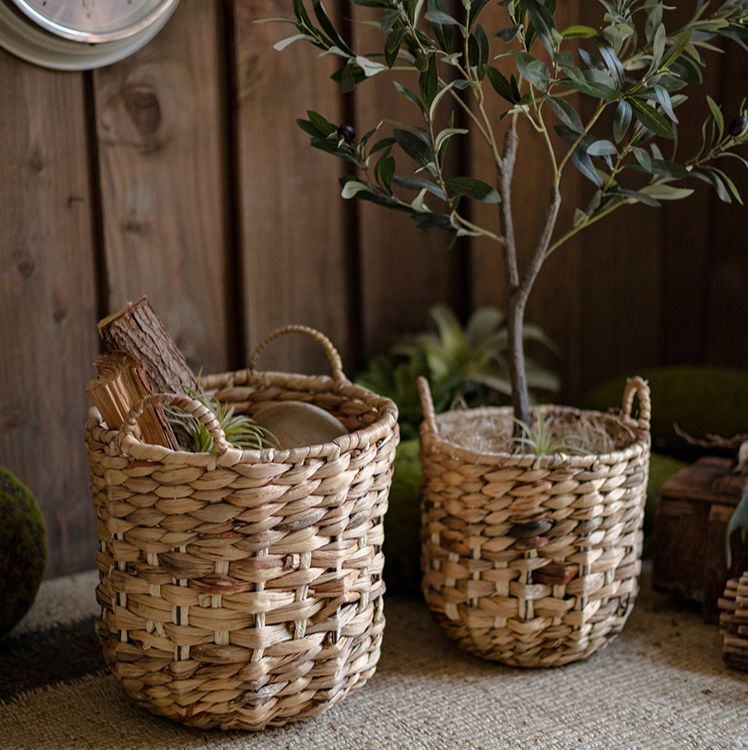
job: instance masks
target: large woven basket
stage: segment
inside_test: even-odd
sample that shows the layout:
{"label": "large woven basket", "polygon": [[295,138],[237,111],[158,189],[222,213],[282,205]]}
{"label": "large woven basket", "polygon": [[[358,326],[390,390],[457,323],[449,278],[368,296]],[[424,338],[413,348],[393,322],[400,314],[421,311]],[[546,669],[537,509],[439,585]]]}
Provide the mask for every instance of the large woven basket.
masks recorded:
{"label": "large woven basket", "polygon": [[[383,631],[383,524],[398,433],[395,404],[347,381],[337,352],[327,338],[312,329],[294,325],[275,332],[259,345],[247,370],[204,377],[201,385],[249,416],[269,401],[306,401],[331,412],[349,432],[328,443],[288,450],[237,450],[224,441],[219,424],[202,405],[185,396],[161,395],[136,404],[119,433],[109,430],[94,407],[89,411],[86,426],[93,503],[98,511],[100,585],[96,588],[103,615],[96,625],[105,660],[130,696],[151,712],[195,727],[256,730],[317,715],[363,684],[376,671]],[[133,435],[136,417],[151,402],[178,407],[202,420],[213,435],[221,455],[175,451],[141,442]],[[308,333],[324,346],[333,367],[333,377],[253,371],[254,362],[264,346],[274,338],[288,332]]]}
{"label": "large woven basket", "polygon": [[[621,631],[636,598],[650,447],[649,428],[650,402],[648,385],[638,377],[628,381],[621,416],[600,415],[610,432],[630,435],[626,448],[603,455],[549,455],[545,456],[478,453],[460,447],[440,437],[439,431],[455,420],[465,420],[465,411],[435,415],[426,380],[419,382],[425,419],[421,427],[421,458],[423,466],[422,544],[423,594],[434,617],[460,647],[483,658],[518,667],[554,667],[585,658],[605,646]],[[470,409],[470,416],[511,416],[511,410],[503,408]],[[556,411],[567,416],[580,413],[563,407],[542,407],[542,416]],[[631,417],[634,395],[639,394],[639,419]]]}

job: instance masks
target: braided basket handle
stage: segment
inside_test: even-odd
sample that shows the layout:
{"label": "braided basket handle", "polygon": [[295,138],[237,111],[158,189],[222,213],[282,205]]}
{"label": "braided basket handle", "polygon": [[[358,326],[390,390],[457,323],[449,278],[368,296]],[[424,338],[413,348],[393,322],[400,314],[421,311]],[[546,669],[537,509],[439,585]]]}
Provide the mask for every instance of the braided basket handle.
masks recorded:
{"label": "braided basket handle", "polygon": [[435,412],[432,398],[428,381],[425,377],[419,375],[417,382],[420,400],[424,416],[424,423],[428,431],[432,433],[434,437],[438,437],[438,431],[435,418]]}
{"label": "braided basket handle", "polygon": [[123,442],[127,437],[136,440],[134,433],[136,421],[142,414],[147,407],[159,405],[166,407],[172,406],[195,418],[204,425],[213,439],[214,444],[221,454],[234,447],[227,440],[224,432],[214,413],[202,403],[184,394],[155,394],[147,397],[135,403],[131,408],[125,418],[117,436],[117,443],[123,448]]}
{"label": "braided basket handle", "polygon": [[272,332],[261,341],[251,355],[248,366],[250,372],[255,370],[256,362],[260,354],[269,343],[281,336],[294,333],[301,333],[309,336],[322,345],[332,367],[333,377],[336,381],[349,382],[343,371],[341,358],[337,350],[328,337],[313,328],[300,325],[288,325]]}
{"label": "braided basket handle", "polygon": [[[647,381],[638,376],[628,379],[623,396],[622,416],[627,419],[638,423],[639,428],[645,431],[650,431],[651,408],[650,389]],[[638,396],[639,402],[639,417],[637,421],[632,418],[633,401],[635,396]]]}

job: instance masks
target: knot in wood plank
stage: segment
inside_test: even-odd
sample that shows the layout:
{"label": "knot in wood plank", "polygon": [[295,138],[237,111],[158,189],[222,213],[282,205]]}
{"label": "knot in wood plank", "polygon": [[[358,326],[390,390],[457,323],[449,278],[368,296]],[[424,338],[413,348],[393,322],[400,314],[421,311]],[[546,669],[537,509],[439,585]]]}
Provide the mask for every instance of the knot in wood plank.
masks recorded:
{"label": "knot in wood plank", "polygon": [[162,141],[158,135],[163,121],[162,107],[156,90],[152,85],[140,82],[126,85],[123,91],[123,101],[125,109],[141,138],[141,149],[147,153],[155,151],[161,147]]}

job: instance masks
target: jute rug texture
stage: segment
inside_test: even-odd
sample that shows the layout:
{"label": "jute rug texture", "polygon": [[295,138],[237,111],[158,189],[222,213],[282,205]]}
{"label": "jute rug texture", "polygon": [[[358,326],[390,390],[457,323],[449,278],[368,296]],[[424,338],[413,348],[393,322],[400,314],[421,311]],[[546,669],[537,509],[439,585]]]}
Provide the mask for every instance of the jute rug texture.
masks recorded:
{"label": "jute rug texture", "polygon": [[722,661],[719,628],[704,623],[698,610],[677,605],[669,596],[650,591],[646,574],[642,580],[643,590],[622,635],[610,647],[585,661],[554,670],[524,671],[484,662],[458,650],[441,632],[421,600],[386,598],[384,648],[377,672],[367,684],[320,717],[260,733],[228,733],[188,729],[151,716],[136,706],[105,668],[92,633],[97,609],[94,597],[95,572],[45,582],[32,611],[11,635],[0,641],[0,748],[16,750],[347,750],[403,748],[418,750],[545,748],[549,750],[671,750],[748,748],[748,673],[728,669]]}

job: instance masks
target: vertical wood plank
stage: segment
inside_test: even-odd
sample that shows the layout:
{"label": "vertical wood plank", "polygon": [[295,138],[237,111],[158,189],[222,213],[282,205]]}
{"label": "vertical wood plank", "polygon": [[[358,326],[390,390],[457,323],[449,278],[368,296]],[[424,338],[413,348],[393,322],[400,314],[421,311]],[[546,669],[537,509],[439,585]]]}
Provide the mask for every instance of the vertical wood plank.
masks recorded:
{"label": "vertical wood plank", "polygon": [[[694,189],[695,193],[684,200],[664,203],[661,209],[663,226],[662,239],[662,281],[660,305],[661,315],[661,364],[674,364],[703,362],[706,351],[707,323],[707,301],[709,270],[711,215],[716,197],[711,187],[695,179],[681,182],[683,186]],[[680,158],[687,158],[698,152],[702,142],[702,125],[709,112],[705,95],[710,94],[717,102],[721,101],[720,81],[726,69],[724,55],[716,53],[705,53],[707,64],[702,70],[704,85],[689,91],[689,100],[677,108]],[[688,23],[693,7],[673,9],[663,17],[669,29]]]}
{"label": "vertical wood plank", "polygon": [[[734,207],[723,207],[709,188],[693,179],[684,184],[697,192],[689,198],[651,210],[641,206],[625,208],[587,235],[586,260],[603,250],[599,281],[589,276],[584,297],[592,302],[596,295],[602,315],[585,327],[585,341],[587,386],[616,375],[631,374],[651,365],[704,362],[716,348],[720,351],[711,361],[721,364],[736,364],[748,361],[737,354],[745,340],[739,326],[726,335],[734,337],[728,345],[711,326],[710,316],[715,303],[739,318],[741,310],[745,311],[745,265],[741,263],[740,240],[734,257],[728,241],[724,278],[715,283],[721,244],[716,237],[733,238],[732,229],[743,215]],[[692,99],[676,110],[680,121],[678,155],[681,160],[697,152],[701,143],[701,126],[708,113],[706,94],[737,109],[742,101],[741,76],[746,73],[745,52],[727,43],[728,55],[708,54],[703,86],[687,91]],[[679,7],[664,15],[669,30],[689,21],[693,7]],[[664,154],[669,158],[672,142],[661,143]],[[736,294],[728,301],[729,290],[737,284]],[[738,259],[736,267],[730,258]]]}
{"label": "vertical wood plank", "polygon": [[[296,126],[296,118],[307,118],[307,110],[315,110],[337,125],[343,118],[337,85],[328,78],[335,69],[335,60],[318,58],[318,50],[305,43],[297,43],[279,52],[272,45],[296,32],[286,24],[255,24],[257,20],[291,15],[290,3],[279,0],[234,0],[239,168],[241,191],[241,246],[248,341],[249,352],[273,329],[291,323],[313,326],[328,335],[343,356],[346,369],[350,367],[351,334],[348,323],[350,299],[348,279],[349,254],[356,251],[356,236],[346,236],[347,224],[338,179],[343,173],[343,162],[309,146],[309,137]],[[279,339],[261,355],[260,368],[329,373],[329,367],[315,343],[296,336]]]}
{"label": "vertical wood plank", "polygon": [[[583,277],[583,238],[577,235],[556,250],[546,261],[538,276],[528,307],[528,322],[536,322],[558,347],[558,357],[546,355],[546,363],[560,375],[562,390],[553,400],[563,403],[577,403],[580,397],[582,385],[581,371],[583,311],[582,296],[578,293]],[[571,164],[567,164],[561,183],[562,202],[553,241],[571,228],[576,208],[586,205],[593,192],[592,186]],[[525,197],[517,204],[520,220],[532,226],[534,222],[524,207],[528,205],[538,205],[536,217],[542,220],[550,197],[548,188],[532,191],[539,169],[531,162],[526,162],[526,166],[519,169],[519,178],[524,184]],[[559,5],[555,18],[559,30],[574,25],[589,12],[599,13],[598,6],[591,10],[586,0],[569,0]],[[547,169],[547,156],[539,157],[544,146],[536,139],[536,146],[525,153],[525,159],[542,158]],[[569,96],[569,103],[582,112],[582,96]],[[556,117],[547,111],[546,124],[551,128],[558,124]],[[564,155],[563,147],[556,152]],[[537,203],[526,203],[533,200]]]}
{"label": "vertical wood plank", "polygon": [[603,381],[620,375],[635,375],[640,370],[660,363],[660,289],[661,285],[660,252],[662,216],[656,208],[634,205],[621,208],[584,233],[584,274],[582,288],[583,309],[581,375],[582,392]]}
{"label": "vertical wood plank", "polygon": [[[561,375],[563,390],[558,399],[573,403],[578,398],[580,387],[580,342],[581,302],[578,290],[581,283],[581,238],[573,238],[548,259],[539,274],[528,303],[525,322],[538,324],[559,347],[560,359],[548,358],[546,364]],[[520,119],[518,132],[520,145],[512,185],[514,222],[520,269],[524,268],[537,242],[550,200],[552,172],[545,142],[524,119]],[[497,306],[504,311],[507,301],[504,268],[500,248],[495,243],[481,239],[473,242],[473,292],[475,304]],[[562,181],[562,201],[555,238],[570,226],[574,210],[583,200],[584,179],[568,164]],[[471,145],[471,173],[491,184],[496,184],[496,175],[487,147],[476,138]],[[506,118],[503,126],[498,124],[500,116],[510,106],[486,84],[486,109],[501,140],[510,121]],[[580,21],[580,0],[560,4],[555,19],[558,29]],[[498,233],[500,227],[497,207],[480,204],[475,209],[477,221]],[[508,25],[506,10],[488,7],[480,18],[487,29],[498,29]],[[508,77],[515,68],[499,60],[495,62]],[[546,112],[546,126],[552,128],[557,121],[552,113]]]}
{"label": "vertical wood plank", "polygon": [[[387,350],[404,333],[426,330],[428,309],[438,302],[448,304],[460,314],[464,305],[465,242],[459,242],[450,251],[444,247],[446,233],[439,230],[419,230],[408,214],[389,210],[365,201],[358,201],[362,284],[364,350],[367,357]],[[418,75],[408,78],[398,73],[383,72],[356,87],[355,112],[357,130],[361,135],[385,120],[376,139],[391,136],[392,128],[387,121],[424,125],[420,114],[414,105],[397,92],[393,84],[394,79],[413,91],[418,91]],[[355,8],[355,50],[378,51],[384,46],[381,31],[362,25],[362,21],[378,21],[382,14],[380,9]],[[449,175],[461,174],[457,162],[464,139],[456,135],[450,144],[445,172]],[[410,176],[417,166],[398,148],[393,151],[397,164],[397,173]],[[440,114],[446,123],[450,104],[446,98],[440,108]],[[417,191],[400,191],[404,199],[416,199]],[[436,207],[440,200],[429,195],[426,202]]]}
{"label": "vertical wood plank", "polygon": [[227,362],[227,331],[225,286],[227,241],[224,169],[225,146],[221,88],[221,59],[225,49],[218,31],[220,4],[183,0],[163,30],[146,46],[128,59],[94,73],[106,260],[109,283],[110,312],[145,294],[195,371],[214,372],[225,369]]}
{"label": "vertical wood plank", "polygon": [[[706,352],[707,322],[707,299],[710,262],[709,257],[713,239],[711,235],[711,212],[716,198],[711,187],[694,179],[683,183],[683,187],[694,189],[694,194],[684,200],[665,204],[661,208],[663,228],[661,239],[662,264],[661,293],[659,304],[661,319],[660,365],[702,363]],[[702,97],[698,97],[703,106],[684,109],[689,104],[696,103],[696,98],[679,110],[681,147],[692,153],[697,150],[701,141],[701,128],[706,108]]]}
{"label": "vertical wood plank", "polygon": [[[745,230],[747,209],[734,201],[729,204],[721,202],[712,190],[709,216],[711,220],[704,248],[710,260],[710,271],[707,284],[706,329],[704,340],[705,362],[748,368],[748,327],[745,323],[748,318],[748,236]],[[719,93],[716,99],[721,105],[727,127],[740,112],[741,105],[745,106],[745,81],[748,74],[748,54],[734,42],[727,44],[722,60]],[[744,203],[748,202],[748,174],[742,164],[732,159],[721,159],[717,166],[728,174],[740,192]],[[748,159],[748,150],[744,146],[739,153]]]}
{"label": "vertical wood plank", "polygon": [[0,50],[0,213],[0,321],[0,463],[19,476],[39,500],[48,528],[48,577],[92,567],[96,558],[95,519],[88,489],[88,463],[83,443],[83,425],[89,404],[85,390],[97,351],[95,278],[91,229],[91,208],[85,128],[84,92],[81,75],[48,71],[18,60]]}
{"label": "vertical wood plank", "polygon": [[[582,274],[577,293],[581,297],[579,381],[581,395],[600,382],[618,375],[635,375],[640,369],[659,363],[660,303],[659,298],[661,282],[660,263],[660,244],[662,237],[662,215],[654,208],[636,204],[622,207],[578,235],[582,243]],[[612,107],[599,121],[597,131],[599,137],[612,137]],[[591,13],[596,0],[581,0],[582,13]],[[588,98],[585,102],[587,117],[594,111],[594,101]],[[624,186],[629,185],[630,174],[621,179]]]}
{"label": "vertical wood plank", "polygon": [[[582,396],[591,386],[611,377],[625,374],[632,375],[641,369],[659,363],[660,299],[661,278],[660,263],[660,246],[662,235],[662,216],[656,209],[640,205],[623,207],[578,235],[582,245],[580,282],[576,290],[580,299],[579,392]],[[596,130],[599,137],[612,137],[613,112],[611,108],[601,119]],[[601,23],[600,4],[593,0],[580,0],[580,15],[592,15]],[[594,101],[588,98],[585,102],[587,117],[594,111]],[[630,184],[628,174],[621,182]],[[585,179],[585,189],[591,184]]]}

